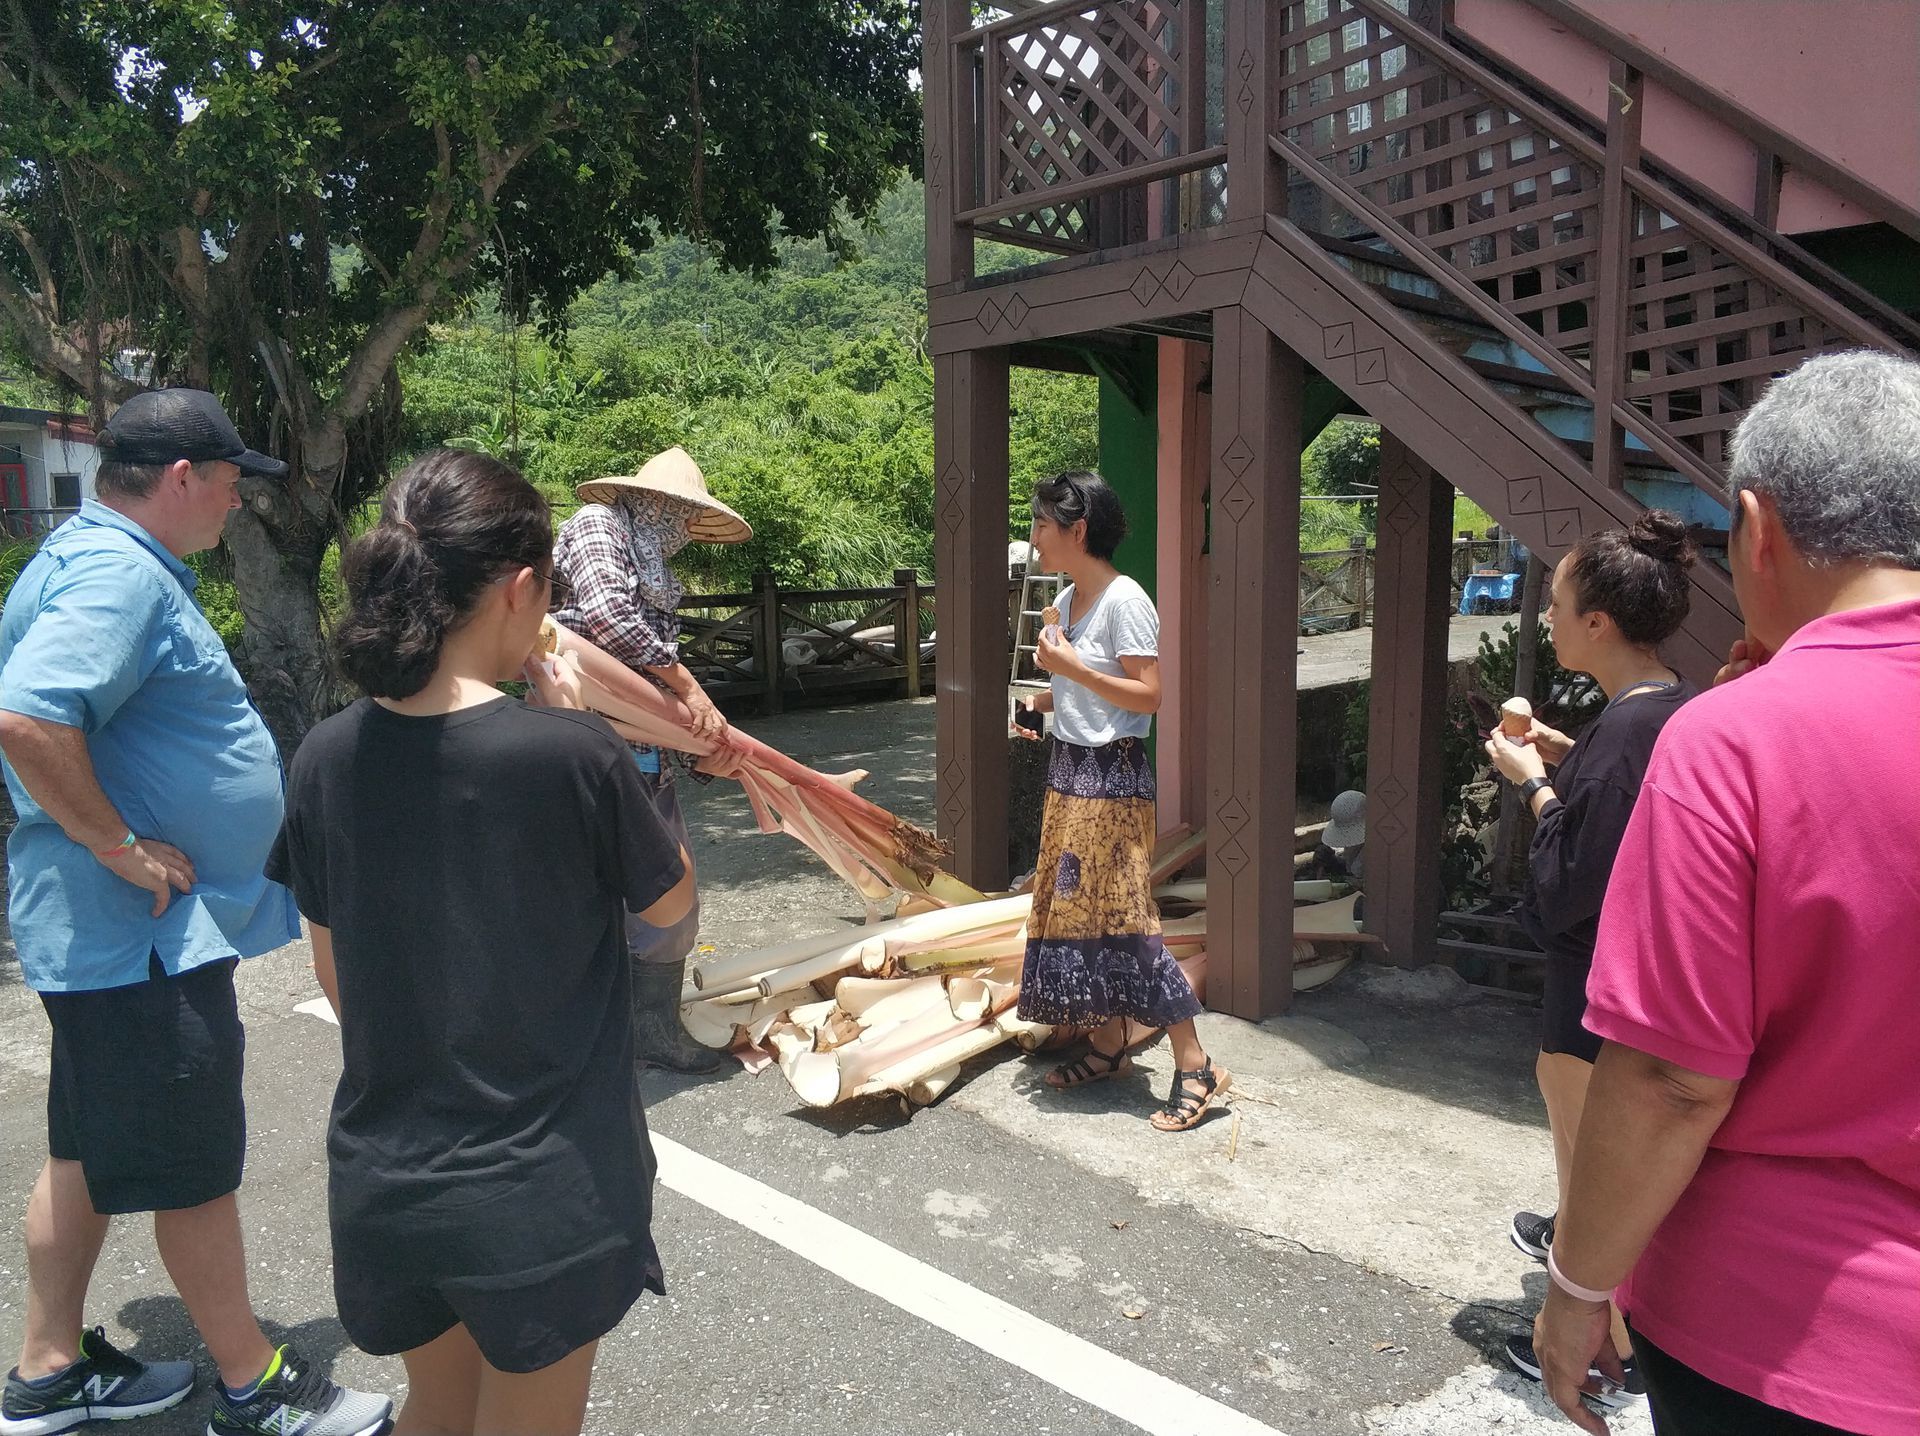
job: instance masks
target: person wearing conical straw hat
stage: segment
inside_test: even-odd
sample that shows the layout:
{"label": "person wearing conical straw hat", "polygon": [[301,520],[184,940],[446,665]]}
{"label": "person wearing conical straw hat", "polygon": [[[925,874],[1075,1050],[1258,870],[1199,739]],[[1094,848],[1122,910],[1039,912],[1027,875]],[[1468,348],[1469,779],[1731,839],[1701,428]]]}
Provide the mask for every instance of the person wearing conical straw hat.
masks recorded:
{"label": "person wearing conical straw hat", "polygon": [[[685,592],[673,575],[669,560],[689,542],[740,543],[752,537],[747,521],[711,494],[696,462],[676,446],[649,460],[636,474],[608,476],[578,485],[583,506],[559,528],[554,552],[554,615],[559,621],[686,702],[700,737],[720,738],[728,725],[680,657],[677,606]],[[661,929],[629,914],[626,933],[632,965],[636,1063],[695,1073],[716,1070],[727,1055],[694,1040],[680,1024],[679,1008],[686,964],[698,934],[698,902],[680,923]],[[691,845],[665,757],[658,749],[636,746],[635,757],[663,823],[689,853]]]}

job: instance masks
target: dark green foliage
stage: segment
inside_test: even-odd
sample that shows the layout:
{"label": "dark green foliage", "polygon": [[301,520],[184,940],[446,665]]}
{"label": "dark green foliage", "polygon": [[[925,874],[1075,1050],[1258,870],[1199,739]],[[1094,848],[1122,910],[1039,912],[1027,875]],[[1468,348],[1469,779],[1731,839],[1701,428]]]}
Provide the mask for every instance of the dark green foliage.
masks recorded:
{"label": "dark green foliage", "polygon": [[[721,270],[685,240],[666,240],[636,262],[633,278],[602,282],[571,307],[564,345],[512,325],[491,305],[476,306],[463,322],[434,327],[430,343],[403,365],[405,448],[448,442],[482,448],[521,465],[565,516],[580,481],[635,468],[676,442],[694,454],[716,494],[748,516],[757,533],[746,546],[691,546],[676,564],[694,591],[743,591],[762,570],[790,586],[886,585],[900,566],[932,576],[932,374],[925,351],[924,254],[921,189],[908,181],[886,197],[875,225],[857,237],[849,259],[816,240],[783,245],[777,269],[760,281]],[[1025,536],[1031,484],[1040,475],[1098,460],[1097,394],[1093,378],[1022,370],[1012,380],[1010,536]]]}
{"label": "dark green foliage", "polygon": [[[341,696],[322,654],[317,578],[341,517],[387,478],[400,428],[395,366],[432,323],[482,294],[552,336],[563,332],[574,300],[609,273],[642,276],[662,235],[697,236],[703,266],[766,273],[793,237],[816,239],[821,269],[775,322],[828,324],[844,317],[832,264],[920,152],[917,10],[910,0],[543,0],[538,6],[482,0],[248,0],[13,0],[0,6],[0,346],[102,412],[145,383],[190,383],[218,391],[242,429],[293,462],[293,485],[257,488],[227,532],[242,602],[257,619],[243,640],[257,702],[286,745]],[[594,407],[594,366],[543,372],[531,361],[501,419],[454,390],[432,398],[434,436],[505,443],[531,464],[551,435],[522,435],[518,403],[567,417]],[[620,316],[632,334],[648,333],[645,316]]]}

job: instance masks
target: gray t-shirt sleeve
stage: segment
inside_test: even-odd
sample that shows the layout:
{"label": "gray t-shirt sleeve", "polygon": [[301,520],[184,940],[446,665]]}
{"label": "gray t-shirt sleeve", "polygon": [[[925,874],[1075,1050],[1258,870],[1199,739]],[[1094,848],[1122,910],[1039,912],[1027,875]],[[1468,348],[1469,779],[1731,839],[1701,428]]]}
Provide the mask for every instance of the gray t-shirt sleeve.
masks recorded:
{"label": "gray t-shirt sleeve", "polygon": [[1125,595],[1124,601],[1117,606],[1112,616],[1113,653],[1117,656],[1158,656],[1158,618],[1156,609],[1143,592]]}

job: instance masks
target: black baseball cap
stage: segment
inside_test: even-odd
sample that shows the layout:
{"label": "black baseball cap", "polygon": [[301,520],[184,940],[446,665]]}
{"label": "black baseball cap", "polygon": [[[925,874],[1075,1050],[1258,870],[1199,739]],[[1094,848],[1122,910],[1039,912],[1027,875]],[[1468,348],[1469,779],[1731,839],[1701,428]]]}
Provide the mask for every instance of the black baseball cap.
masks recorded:
{"label": "black baseball cap", "polygon": [[287,463],[249,449],[213,393],[193,388],[168,388],[138,393],[125,401],[108,421],[98,438],[102,456],[117,462],[141,464],[168,464],[184,459],[192,461],[224,460],[234,463],[246,474],[280,479],[288,473]]}

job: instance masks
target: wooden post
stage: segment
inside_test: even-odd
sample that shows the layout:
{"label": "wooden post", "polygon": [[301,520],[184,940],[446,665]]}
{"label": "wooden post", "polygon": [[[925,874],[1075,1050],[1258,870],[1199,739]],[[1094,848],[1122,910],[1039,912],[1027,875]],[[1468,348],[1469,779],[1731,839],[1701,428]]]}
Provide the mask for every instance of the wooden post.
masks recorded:
{"label": "wooden post", "polygon": [[[925,121],[923,166],[927,243],[927,280],[930,287],[973,276],[972,233],[952,217],[976,204],[977,172],[974,76],[950,38],[972,27],[972,0],[925,0],[921,8],[923,31],[922,83]],[[996,103],[995,95],[984,97],[989,107]]]}
{"label": "wooden post", "polygon": [[1625,171],[1640,166],[1644,89],[1642,73],[1616,60],[1611,70],[1596,276],[1592,362],[1594,389],[1593,418],[1593,475],[1601,487],[1620,488],[1624,481],[1624,431],[1613,415],[1614,406],[1623,399],[1628,372],[1629,288],[1636,202],[1626,184]]}
{"label": "wooden post", "polygon": [[1292,998],[1291,908],[1296,795],[1299,472],[1305,366],[1247,311],[1236,306],[1215,311],[1213,380],[1210,628],[1207,790],[1210,1005],[1254,1021],[1287,1008]]}
{"label": "wooden post", "polygon": [[922,695],[920,620],[920,590],[916,569],[909,567],[895,570],[894,578],[901,591],[899,616],[895,628],[896,652],[904,666],[904,695],[910,699],[916,699]]}
{"label": "wooden post", "polygon": [[1005,349],[987,349],[935,356],[935,551],[939,657],[937,668],[936,760],[939,831],[952,844],[955,874],[982,890],[1004,889],[1008,879],[1007,591],[1006,562],[1008,496],[1009,364]]}
{"label": "wooden post", "polygon": [[779,714],[783,708],[783,676],[784,664],[779,592],[773,575],[769,571],[755,575],[755,590],[760,602],[759,645],[761,652],[764,709],[767,715]]}
{"label": "wooden post", "polygon": [[1283,8],[1266,0],[1224,0],[1225,118],[1228,176],[1228,223],[1263,224],[1268,213],[1285,214],[1285,169],[1273,152],[1268,139],[1276,132],[1283,86],[1274,63]]}
{"label": "wooden post", "polygon": [[1433,960],[1442,897],[1438,848],[1443,833],[1442,732],[1447,694],[1446,661],[1451,566],[1448,528],[1454,491],[1392,435],[1383,432],[1380,471],[1367,782],[1366,928],[1382,937],[1391,961],[1406,967]]}
{"label": "wooden post", "polygon": [[1350,539],[1350,548],[1353,552],[1349,561],[1354,577],[1355,595],[1357,607],[1356,627],[1363,628],[1369,625],[1368,578],[1369,552],[1364,534]]}
{"label": "wooden post", "polygon": [[1208,395],[1200,391],[1210,361],[1207,346],[1187,340],[1159,339],[1156,501],[1156,598],[1161,624],[1160,664],[1163,698],[1155,723],[1158,797],[1157,816],[1161,831],[1204,823],[1205,796],[1207,577],[1205,498],[1209,476]]}

